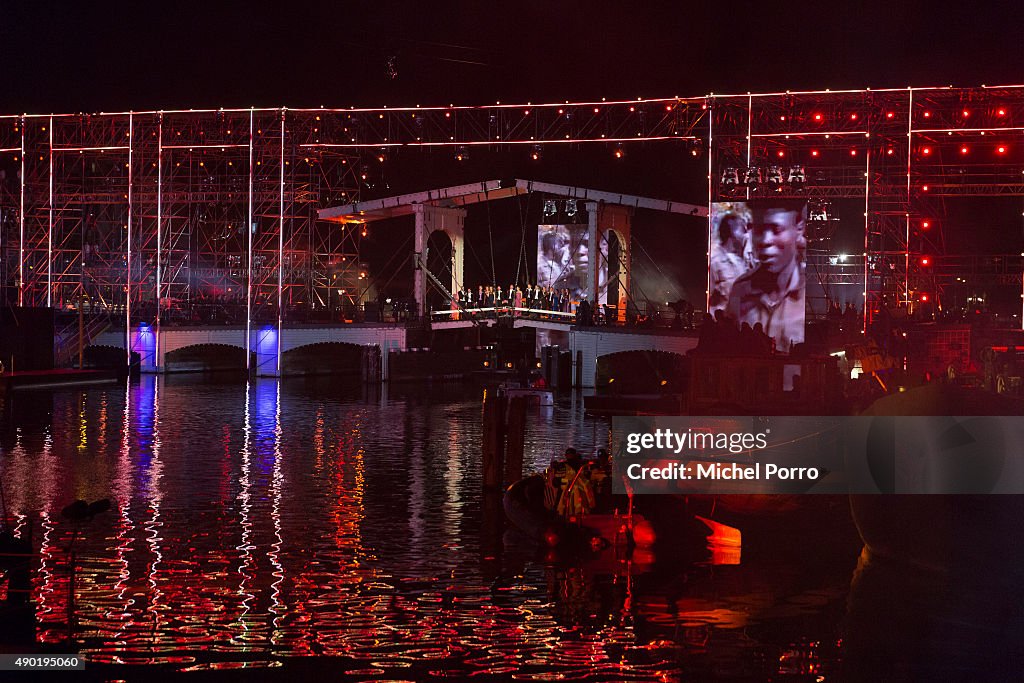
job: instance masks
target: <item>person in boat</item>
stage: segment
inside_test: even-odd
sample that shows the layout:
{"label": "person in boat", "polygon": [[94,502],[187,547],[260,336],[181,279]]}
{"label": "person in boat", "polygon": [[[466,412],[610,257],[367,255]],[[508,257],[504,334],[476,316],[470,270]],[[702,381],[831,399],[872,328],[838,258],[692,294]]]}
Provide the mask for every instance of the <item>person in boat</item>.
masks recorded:
{"label": "person in boat", "polygon": [[611,460],[608,455],[607,449],[597,449],[597,459],[590,463],[590,483],[594,490],[595,507],[599,512],[611,506]]}
{"label": "person in boat", "polygon": [[593,510],[595,503],[593,489],[590,480],[590,469],[576,449],[570,447],[566,449],[566,458],[563,464],[563,484],[557,508],[558,513],[567,517],[586,514]]}

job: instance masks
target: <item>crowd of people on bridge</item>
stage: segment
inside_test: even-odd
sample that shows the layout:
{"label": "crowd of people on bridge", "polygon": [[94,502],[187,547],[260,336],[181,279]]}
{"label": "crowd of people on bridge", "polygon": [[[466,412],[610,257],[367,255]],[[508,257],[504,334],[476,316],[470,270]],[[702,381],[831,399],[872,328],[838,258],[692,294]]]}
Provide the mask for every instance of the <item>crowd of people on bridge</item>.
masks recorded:
{"label": "crowd of people on bridge", "polygon": [[524,288],[516,285],[511,285],[506,288],[480,285],[475,291],[469,286],[456,292],[456,308],[467,311],[496,308],[571,313],[573,305],[568,288],[559,290],[552,287],[542,287],[538,285],[528,284]]}

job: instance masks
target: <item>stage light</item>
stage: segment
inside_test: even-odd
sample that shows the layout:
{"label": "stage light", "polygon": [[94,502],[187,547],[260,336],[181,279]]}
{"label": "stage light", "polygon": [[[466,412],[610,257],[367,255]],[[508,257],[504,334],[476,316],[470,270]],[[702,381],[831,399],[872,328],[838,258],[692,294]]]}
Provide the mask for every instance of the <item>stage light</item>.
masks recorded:
{"label": "stage light", "polygon": [[856,156],[857,154],[857,150],[855,149],[851,149],[850,151],[850,155],[852,156]]}
{"label": "stage light", "polygon": [[929,111],[925,111],[922,115],[926,118],[930,118],[931,114]]}
{"label": "stage light", "polygon": [[1007,149],[1005,146],[1001,145],[996,148],[997,153],[1002,154],[1006,153]]}
{"label": "stage light", "polygon": [[542,149],[540,145],[534,145],[530,155],[532,160],[537,161],[541,158]]}
{"label": "stage light", "polygon": [[923,185],[922,187],[922,191],[927,192],[929,191],[929,186],[927,185]]}
{"label": "stage light", "polygon": [[468,160],[469,157],[468,150],[464,147],[461,146],[456,149],[455,159],[460,162]]}
{"label": "stage light", "polygon": [[887,112],[886,116],[889,120],[890,119],[894,118],[894,112]]}
{"label": "stage light", "polygon": [[927,220],[923,220],[921,224],[921,228],[924,230],[928,230],[931,226],[931,222]]}
{"label": "stage light", "polygon": [[926,293],[922,293],[920,296],[920,301],[926,304],[929,300],[929,295]]}
{"label": "stage light", "polygon": [[594,115],[595,114],[598,114],[600,110],[599,108],[595,107],[593,110]]}
{"label": "stage light", "polygon": [[749,187],[756,188],[762,181],[762,173],[760,167],[750,167],[746,169],[744,176],[744,184]]}
{"label": "stage light", "polygon": [[931,148],[929,147],[925,147],[921,149],[922,156],[923,155],[930,155],[931,153]]}
{"label": "stage light", "polygon": [[966,146],[962,146],[960,150],[961,154],[965,155],[969,152],[969,148]]}
{"label": "stage light", "polygon": [[814,118],[815,121],[820,121],[822,120],[822,116],[820,113],[816,113],[813,118]]}
{"label": "stage light", "polygon": [[811,156],[814,157],[818,157],[819,155],[819,151],[817,150],[811,150]]}
{"label": "stage light", "polygon": [[962,111],[962,114],[963,118],[968,118],[970,114],[969,111],[965,109],[965,110]]}
{"label": "stage light", "polygon": [[616,159],[620,159],[624,157],[624,152],[622,148],[621,147],[614,149],[614,156]]}
{"label": "stage light", "polygon": [[931,261],[929,257],[926,256],[921,258],[921,265],[926,267],[930,265]]}
{"label": "stage light", "polygon": [[777,153],[777,155],[779,158],[783,158],[785,156],[785,152],[783,150],[779,150]]}
{"label": "stage light", "polygon": [[894,149],[892,148],[887,148],[887,155],[894,155]]}
{"label": "stage light", "polygon": [[780,117],[780,121],[785,121],[786,119],[785,115],[781,115]]}
{"label": "stage light", "polygon": [[1001,108],[997,110],[997,115],[1000,116],[1005,116],[1006,114],[1006,110],[1002,108]]}
{"label": "stage light", "polygon": [[852,120],[856,120],[858,117],[859,116],[855,113],[851,113],[850,115],[850,119]]}

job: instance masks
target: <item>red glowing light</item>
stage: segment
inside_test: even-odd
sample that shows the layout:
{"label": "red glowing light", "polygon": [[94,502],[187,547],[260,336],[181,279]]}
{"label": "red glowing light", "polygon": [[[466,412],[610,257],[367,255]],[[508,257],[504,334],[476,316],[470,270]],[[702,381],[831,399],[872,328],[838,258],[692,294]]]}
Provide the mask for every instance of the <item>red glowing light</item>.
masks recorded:
{"label": "red glowing light", "polygon": [[818,114],[814,114],[814,120],[816,121],[820,121],[822,120],[822,116],[819,112]]}
{"label": "red glowing light", "polygon": [[1005,109],[1001,108],[999,110],[998,108],[997,115],[1000,116],[1004,116],[1007,114],[1006,113]]}
{"label": "red glowing light", "polygon": [[929,295],[925,293],[921,293],[920,298],[921,302],[925,302],[925,303],[929,301]]}
{"label": "red glowing light", "polygon": [[926,230],[930,228],[930,222],[926,220],[924,221],[923,221],[921,225],[922,229]]}
{"label": "red glowing light", "polygon": [[811,152],[811,156],[814,157],[820,156],[818,150],[812,150]]}
{"label": "red glowing light", "polygon": [[965,110],[962,111],[962,116],[965,118],[969,117],[970,113],[969,111],[965,109]]}
{"label": "red glowing light", "polygon": [[932,152],[931,151],[930,147],[925,147],[921,150],[923,155],[928,155]]}
{"label": "red glowing light", "polygon": [[922,187],[922,191],[927,192],[929,191],[929,186],[927,185],[923,185]]}
{"label": "red glowing light", "polygon": [[785,121],[786,119],[785,115],[781,115],[780,117],[780,121]]}
{"label": "red glowing light", "polygon": [[850,119],[852,120],[856,120],[858,116],[856,113],[851,113],[850,115]]}
{"label": "red glowing light", "polygon": [[599,108],[595,107],[593,111],[596,114],[600,112]]}
{"label": "red glowing light", "polygon": [[960,153],[962,154],[966,154],[970,151],[969,150],[967,146],[963,146],[962,148],[961,146]]}
{"label": "red glowing light", "polygon": [[888,112],[886,115],[887,118],[890,119],[894,118],[894,112]]}
{"label": "red glowing light", "polygon": [[619,159],[623,157],[623,151],[620,149],[615,149],[614,154],[615,158]]}
{"label": "red glowing light", "polygon": [[530,110],[529,109],[525,109],[527,110],[524,110],[524,115],[528,115],[530,114]]}
{"label": "red glowing light", "polygon": [[779,150],[777,153],[777,156],[781,158],[785,156],[785,152],[783,150]]}
{"label": "red glowing light", "polygon": [[1006,153],[1007,149],[1005,146],[1001,145],[997,147],[997,153],[1002,154]]}
{"label": "red glowing light", "polygon": [[888,148],[887,151],[887,155],[893,155],[894,153],[894,149],[892,148]]}
{"label": "red glowing light", "polygon": [[855,149],[851,149],[850,151],[850,155],[852,156],[856,156],[857,154],[857,150]]}
{"label": "red glowing light", "polygon": [[926,118],[930,118],[931,114],[929,111],[925,111],[922,115]]}
{"label": "red glowing light", "polygon": [[670,111],[672,110],[672,106],[670,105],[666,105],[665,108],[666,111]]}
{"label": "red glowing light", "polygon": [[921,261],[921,265],[924,266],[929,266],[930,264],[930,258],[928,257],[922,257]]}

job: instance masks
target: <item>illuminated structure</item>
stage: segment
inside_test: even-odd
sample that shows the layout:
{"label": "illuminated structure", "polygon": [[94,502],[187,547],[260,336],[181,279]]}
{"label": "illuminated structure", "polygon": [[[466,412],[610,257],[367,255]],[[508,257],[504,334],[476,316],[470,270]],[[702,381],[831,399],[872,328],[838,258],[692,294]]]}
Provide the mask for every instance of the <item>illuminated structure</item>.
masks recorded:
{"label": "illuminated structure", "polygon": [[[638,143],[676,145],[682,157],[707,153],[708,202],[765,195],[864,200],[864,250],[859,259],[866,327],[882,305],[912,308],[926,297],[939,295],[948,276],[942,275],[941,201],[951,197],[1024,194],[1019,135],[1024,129],[1024,87],[922,88],[756,94],[548,104],[386,109],[249,109],[15,116],[0,117],[0,276],[6,300],[24,305],[70,307],[84,300],[119,315],[127,324],[152,323],[204,303],[221,308],[226,319],[247,326],[286,323],[290,313],[331,306],[332,290],[358,302],[360,228],[317,223],[317,210],[358,201],[371,164],[382,163],[398,151],[442,152],[454,164],[479,150],[536,154],[546,146],[604,144],[617,159]],[[851,279],[849,262],[833,273],[825,260],[823,279]],[[1020,275],[1019,261],[1001,269]]]}

